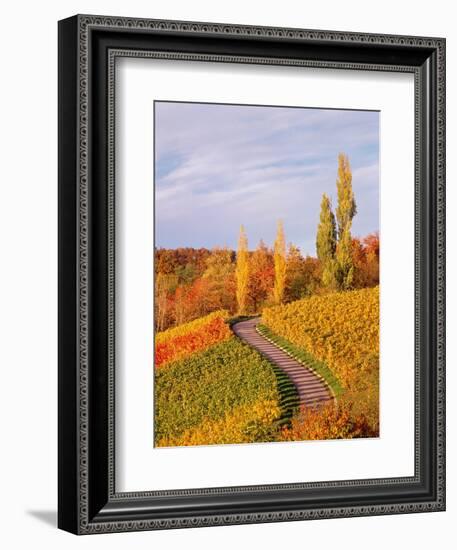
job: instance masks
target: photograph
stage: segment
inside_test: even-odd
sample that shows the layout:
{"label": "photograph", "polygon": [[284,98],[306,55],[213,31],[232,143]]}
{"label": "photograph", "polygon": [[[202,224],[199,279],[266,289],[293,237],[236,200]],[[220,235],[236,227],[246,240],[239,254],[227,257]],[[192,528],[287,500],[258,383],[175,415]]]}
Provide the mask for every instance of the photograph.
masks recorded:
{"label": "photograph", "polygon": [[367,438],[380,438],[380,248],[380,111],[282,105],[252,105],[156,100],[154,104],[154,150],[150,152],[154,168],[154,276],[154,355],[151,360],[154,390],[154,431],[151,442],[154,447],[173,447]]}

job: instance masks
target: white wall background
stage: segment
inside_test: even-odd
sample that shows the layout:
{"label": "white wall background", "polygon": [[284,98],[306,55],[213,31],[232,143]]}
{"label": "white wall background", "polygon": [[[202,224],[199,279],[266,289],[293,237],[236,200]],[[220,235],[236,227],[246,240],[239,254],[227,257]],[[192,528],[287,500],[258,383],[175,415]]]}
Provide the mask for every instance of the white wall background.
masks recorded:
{"label": "white wall background", "polygon": [[354,0],[311,2],[284,0],[277,2],[234,0],[224,3],[205,0],[137,0],[49,1],[33,2],[29,1],[4,4],[0,37],[2,44],[0,121],[1,159],[0,231],[1,271],[0,298],[1,346],[0,413],[1,423],[0,540],[5,548],[33,547],[44,548],[125,548],[125,544],[137,547],[186,548],[246,548],[250,546],[273,548],[284,546],[365,549],[397,548],[401,541],[412,548],[423,549],[438,545],[448,548],[455,537],[452,521],[457,511],[456,428],[456,339],[453,335],[457,322],[455,285],[448,284],[448,508],[447,513],[362,518],[126,534],[78,538],[56,529],[56,481],[57,257],[57,20],[78,13],[105,14],[355,31],[441,36],[447,37],[448,133],[448,281],[456,281],[457,275],[454,240],[457,236],[457,216],[452,212],[457,198],[457,172],[453,152],[457,147],[456,104],[457,90],[457,39],[451,1],[385,0],[381,3],[358,2]]}

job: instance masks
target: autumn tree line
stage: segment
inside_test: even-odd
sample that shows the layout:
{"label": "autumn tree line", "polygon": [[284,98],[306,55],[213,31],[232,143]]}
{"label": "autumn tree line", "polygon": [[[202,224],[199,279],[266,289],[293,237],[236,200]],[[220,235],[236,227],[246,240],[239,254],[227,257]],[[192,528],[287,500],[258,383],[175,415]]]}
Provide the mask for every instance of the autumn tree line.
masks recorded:
{"label": "autumn tree line", "polygon": [[298,247],[290,242],[287,246],[283,221],[278,220],[275,242],[271,248],[261,240],[254,250],[249,250],[248,239],[244,226],[240,228],[237,251],[227,248],[201,249],[187,248],[168,249],[160,248],[155,250],[155,322],[157,332],[187,322],[219,309],[226,309],[234,315],[246,315],[260,313],[263,308],[271,305],[291,302],[308,296],[336,291],[375,286],[379,283],[379,237],[376,232],[363,238],[354,238],[351,233],[352,221],[357,212],[356,202],[352,186],[352,175],[348,157],[341,153],[338,158],[338,173],[336,183],[337,205],[334,211],[330,199],[326,194],[322,196],[319,221],[316,234],[316,245],[317,257],[303,256]]}

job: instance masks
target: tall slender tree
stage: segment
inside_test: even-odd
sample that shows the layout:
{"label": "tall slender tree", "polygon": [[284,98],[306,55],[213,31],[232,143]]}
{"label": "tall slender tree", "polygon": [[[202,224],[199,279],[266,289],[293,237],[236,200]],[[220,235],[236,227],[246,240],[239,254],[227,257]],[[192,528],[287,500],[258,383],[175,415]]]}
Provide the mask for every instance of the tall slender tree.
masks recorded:
{"label": "tall slender tree", "polygon": [[248,242],[244,227],[241,224],[238,244],[238,248],[236,258],[236,267],[235,271],[236,285],[236,296],[239,314],[246,314],[250,271],[249,261]]}
{"label": "tall slender tree", "polygon": [[336,283],[336,270],[335,257],[337,241],[336,243],[337,235],[335,217],[333,212],[330,198],[324,193],[322,197],[320,215],[320,220],[318,226],[316,240],[316,245],[317,255],[321,263],[322,269],[322,282],[325,287],[334,287]]}
{"label": "tall slender tree", "polygon": [[341,290],[347,290],[353,287],[354,273],[353,248],[350,227],[346,227],[343,231],[339,238],[336,254],[336,278],[338,286]]}
{"label": "tall slender tree", "polygon": [[354,275],[354,269],[352,253],[352,238],[351,233],[352,221],[357,211],[355,199],[352,186],[352,174],[348,157],[341,152],[338,157],[338,175],[336,183],[337,189],[338,205],[336,211],[336,218],[338,226],[338,242],[336,250],[336,277],[337,283],[340,288],[345,290],[351,288]]}
{"label": "tall slender tree", "polygon": [[338,204],[336,210],[336,218],[338,226],[338,238],[340,239],[347,228],[350,230],[353,218],[357,212],[357,208],[352,186],[352,174],[348,156],[341,152],[338,156],[338,172],[336,184],[337,188],[337,194]]}
{"label": "tall slender tree", "polygon": [[277,226],[277,233],[274,245],[274,263],[275,279],[273,293],[274,300],[276,304],[281,304],[283,300],[286,281],[286,273],[287,269],[286,258],[286,248],[283,222],[279,219]]}

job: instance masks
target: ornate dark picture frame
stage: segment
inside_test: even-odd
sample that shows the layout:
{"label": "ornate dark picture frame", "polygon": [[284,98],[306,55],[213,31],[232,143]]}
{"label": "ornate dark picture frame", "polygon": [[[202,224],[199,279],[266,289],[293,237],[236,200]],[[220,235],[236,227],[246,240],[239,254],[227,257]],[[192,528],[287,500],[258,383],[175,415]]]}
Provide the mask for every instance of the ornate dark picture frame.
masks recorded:
{"label": "ornate dark picture frame", "polygon": [[[312,519],[368,515],[436,511],[445,510],[445,371],[444,313],[445,89],[445,39],[371,34],[77,15],[59,22],[59,480],[58,525],[62,529],[79,534]],[[414,73],[415,85],[415,435],[415,473],[414,477],[258,486],[119,493],[114,486],[114,82],[116,56],[284,65]]]}

